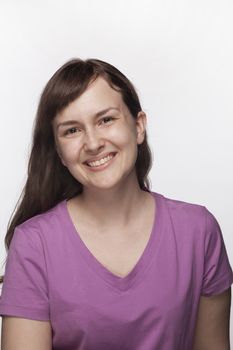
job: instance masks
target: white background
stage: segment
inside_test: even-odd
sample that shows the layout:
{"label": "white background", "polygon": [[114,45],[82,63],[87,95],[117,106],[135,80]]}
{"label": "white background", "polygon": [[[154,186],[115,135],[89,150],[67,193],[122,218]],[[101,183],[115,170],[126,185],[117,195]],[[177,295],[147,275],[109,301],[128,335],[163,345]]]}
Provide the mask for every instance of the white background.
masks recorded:
{"label": "white background", "polygon": [[[152,189],[168,197],[204,205],[215,215],[221,227],[231,264],[233,265],[233,223],[232,219],[233,201],[233,64],[233,2],[225,0],[159,0],[127,1],[123,0],[73,1],[57,1],[1,0],[0,5],[0,128],[1,132],[0,143],[1,174],[0,189],[0,264],[2,265],[5,256],[4,239],[8,221],[26,180],[27,164],[31,142],[32,126],[40,94],[44,86],[53,73],[65,62],[73,57],[102,59],[116,66],[132,81],[138,92],[144,110],[148,118],[147,128],[154,159],[153,168],[150,174]],[[0,272],[4,273],[4,267],[0,265]],[[230,338],[233,339],[233,327]]]}

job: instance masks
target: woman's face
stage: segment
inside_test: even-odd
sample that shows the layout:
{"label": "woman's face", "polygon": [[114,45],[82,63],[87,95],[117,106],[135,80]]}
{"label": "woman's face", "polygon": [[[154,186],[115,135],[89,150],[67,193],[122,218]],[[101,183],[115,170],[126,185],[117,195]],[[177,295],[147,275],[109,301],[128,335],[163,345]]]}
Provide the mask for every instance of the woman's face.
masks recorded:
{"label": "woman's face", "polygon": [[[111,188],[119,184],[131,175],[135,172],[135,164],[137,156],[137,145],[142,143],[144,139],[146,127],[146,116],[144,112],[139,112],[137,120],[133,118],[123,101],[120,93],[112,89],[102,77],[98,77],[86,90],[83,94],[67,106],[62,112],[57,115],[53,121],[53,128],[57,150],[63,164],[78,181],[86,188],[105,189]],[[115,155],[112,159],[106,158],[109,154]],[[92,162],[98,159],[102,161],[100,163]]]}

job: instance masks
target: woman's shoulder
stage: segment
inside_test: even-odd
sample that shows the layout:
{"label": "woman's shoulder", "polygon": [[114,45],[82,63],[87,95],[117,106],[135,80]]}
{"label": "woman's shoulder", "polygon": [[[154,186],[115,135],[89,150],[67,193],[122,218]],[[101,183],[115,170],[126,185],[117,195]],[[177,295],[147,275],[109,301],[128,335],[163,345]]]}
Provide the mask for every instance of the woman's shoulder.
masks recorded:
{"label": "woman's shoulder", "polygon": [[19,231],[29,232],[30,231],[38,231],[42,232],[44,231],[48,232],[49,230],[53,230],[57,227],[55,226],[60,226],[60,224],[62,217],[64,209],[65,201],[67,200],[63,200],[54,205],[53,207],[26,220],[22,223],[16,226],[15,228]]}
{"label": "woman's shoulder", "polygon": [[155,192],[151,193],[154,194],[155,198],[159,200],[167,209],[171,214],[179,216],[179,215],[183,216],[183,217],[188,215],[189,217],[191,216],[198,217],[202,217],[204,216],[207,209],[205,205],[200,203],[197,203],[183,199],[173,198],[170,196]]}
{"label": "woman's shoulder", "polygon": [[182,232],[184,230],[187,232],[195,232],[196,235],[198,231],[202,233],[208,233],[218,232],[221,230],[215,214],[207,208],[204,204],[200,203],[196,203],[191,201],[174,198],[158,193],[154,193],[154,194],[160,202],[161,207],[163,208],[163,215],[167,217],[173,223],[174,227],[182,228]]}
{"label": "woman's shoulder", "polygon": [[163,205],[163,212],[165,217],[170,221],[177,232],[184,232],[187,234],[193,234],[196,238],[199,234],[204,238],[211,239],[215,236],[216,238],[222,235],[220,226],[218,221],[215,215],[203,204],[179,199],[175,199],[165,195],[157,194],[157,198],[161,201],[161,208]]}
{"label": "woman's shoulder", "polygon": [[63,200],[58,203],[48,210],[33,216],[15,227],[10,246],[10,255],[22,257],[22,260],[29,258],[32,261],[47,259],[49,255],[55,259],[59,256],[59,252],[62,252],[66,243],[67,239],[70,235],[68,234],[63,234],[68,232],[70,228],[67,222],[65,210],[66,200]]}

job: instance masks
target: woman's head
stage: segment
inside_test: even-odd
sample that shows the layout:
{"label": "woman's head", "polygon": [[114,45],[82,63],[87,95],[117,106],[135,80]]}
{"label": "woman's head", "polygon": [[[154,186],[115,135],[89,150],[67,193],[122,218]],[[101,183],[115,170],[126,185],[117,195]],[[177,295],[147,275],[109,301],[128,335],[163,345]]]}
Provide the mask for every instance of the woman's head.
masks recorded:
{"label": "woman's head", "polygon": [[[78,59],[74,59],[63,65],[52,77],[47,84],[42,94],[35,123],[32,154],[30,159],[31,169],[37,168],[37,190],[42,190],[47,188],[46,193],[41,199],[41,203],[49,203],[51,198],[56,201],[66,197],[72,197],[77,194],[82,192],[83,188],[82,183],[77,180],[71,173],[62,161],[62,157],[59,157],[59,142],[57,142],[56,133],[55,122],[63,112],[83,95],[92,85],[101,80],[110,88],[120,95],[124,104],[132,117],[135,121],[142,110],[137,94],[131,82],[117,69],[113,66],[105,62],[95,59],[90,59],[84,60]],[[147,135],[145,134],[144,141],[138,145],[138,149],[135,167],[138,180],[141,189],[148,190],[149,186],[147,175],[151,166],[151,154],[147,142]],[[36,166],[39,162],[40,166]]]}
{"label": "woman's head", "polygon": [[74,178],[83,186],[83,190],[87,191],[92,188],[99,189],[102,194],[105,189],[115,188],[123,191],[127,188],[135,188],[138,184],[135,165],[138,152],[138,146],[144,141],[146,125],[146,114],[142,111],[139,112],[137,118],[133,118],[122,98],[121,93],[111,88],[109,84],[104,78],[99,76],[87,88],[83,93],[60,112],[56,116],[52,121],[54,134],[55,143],[63,165],[65,165]]}
{"label": "woman's head", "polygon": [[[135,122],[138,117],[143,115],[139,99],[132,83],[116,68],[110,64],[97,59],[73,59],[64,64],[52,77],[47,83],[41,96],[34,125],[32,144],[28,165],[28,174],[26,183],[9,221],[5,238],[5,246],[8,251],[15,227],[33,216],[49,210],[60,201],[67,198],[71,198],[83,191],[83,185],[71,173],[63,162],[62,155],[59,155],[59,144],[54,133],[54,126],[59,115],[76,100],[94,83],[101,79],[110,87],[120,95],[127,112]],[[138,182],[141,189],[145,191],[150,191],[150,184],[148,176],[152,163],[152,155],[147,142],[147,133],[138,137],[135,168]],[[109,150],[116,150],[115,148],[120,147],[119,143],[111,143],[114,149],[110,148],[110,143],[107,144]],[[100,151],[104,141],[99,141],[97,149]],[[0,276],[0,284],[4,278]]]}

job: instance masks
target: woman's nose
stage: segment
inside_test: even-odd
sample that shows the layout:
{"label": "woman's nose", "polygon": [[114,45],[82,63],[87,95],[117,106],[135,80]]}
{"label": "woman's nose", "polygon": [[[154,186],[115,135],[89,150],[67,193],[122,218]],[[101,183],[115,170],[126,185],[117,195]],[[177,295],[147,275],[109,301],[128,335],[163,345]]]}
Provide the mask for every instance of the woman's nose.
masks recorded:
{"label": "woman's nose", "polygon": [[93,152],[99,149],[100,147],[104,145],[104,141],[103,140],[100,136],[97,131],[92,129],[93,130],[88,129],[90,130],[86,130],[84,142],[84,147],[86,151],[91,151]]}

